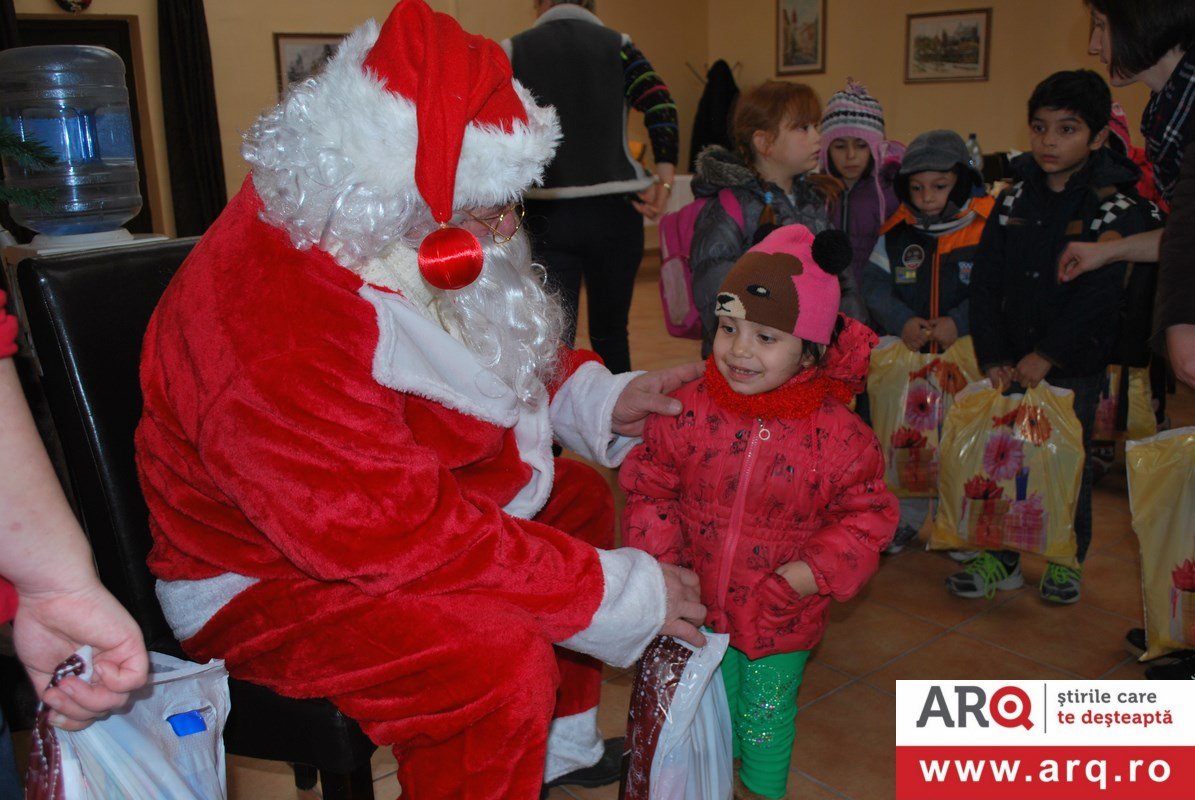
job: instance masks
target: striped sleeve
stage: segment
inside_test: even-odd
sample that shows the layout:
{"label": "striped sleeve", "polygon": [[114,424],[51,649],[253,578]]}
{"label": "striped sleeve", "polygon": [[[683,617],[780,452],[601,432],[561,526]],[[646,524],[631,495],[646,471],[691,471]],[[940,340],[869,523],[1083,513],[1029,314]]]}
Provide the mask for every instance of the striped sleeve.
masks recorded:
{"label": "striped sleeve", "polygon": [[17,322],[16,318],[8,314],[5,307],[6,303],[6,297],[4,292],[0,289],[0,358],[9,357],[17,351],[15,341],[17,333]]}
{"label": "striped sleeve", "polygon": [[666,84],[650,63],[631,41],[626,40],[620,53],[623,65],[625,96],[629,105],[644,114],[644,123],[650,137],[655,163],[676,164],[678,159],[679,135],[677,108]]}

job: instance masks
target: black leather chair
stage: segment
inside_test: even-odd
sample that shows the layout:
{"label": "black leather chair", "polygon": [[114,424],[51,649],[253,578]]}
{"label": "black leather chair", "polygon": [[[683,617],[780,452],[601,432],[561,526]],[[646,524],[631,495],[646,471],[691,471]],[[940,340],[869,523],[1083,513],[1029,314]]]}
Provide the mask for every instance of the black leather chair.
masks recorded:
{"label": "black leather chair", "polygon": [[[150,649],[183,656],[164,618],[154,592],[154,580],[145,563],[151,544],[147,511],[135,472],[133,435],[142,409],[138,375],[141,344],[150,316],[167,284],[197,240],[182,239],[131,247],[27,259],[18,265],[17,278],[34,351],[41,370],[41,387],[61,448],[77,512],[93,548],[101,580],[139,622]],[[286,699],[263,687],[236,680],[230,680],[231,710],[224,736],[228,753],[295,764],[296,784],[309,789],[317,772],[326,798],[373,799],[370,758],[376,748],[355,723],[327,701]]]}

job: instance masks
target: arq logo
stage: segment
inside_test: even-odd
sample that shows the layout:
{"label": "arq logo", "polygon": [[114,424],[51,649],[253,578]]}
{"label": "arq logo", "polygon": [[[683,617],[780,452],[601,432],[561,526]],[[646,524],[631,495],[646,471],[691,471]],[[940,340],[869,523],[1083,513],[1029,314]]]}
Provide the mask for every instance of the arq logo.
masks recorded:
{"label": "arq logo", "polygon": [[1023,727],[1028,730],[1035,726],[1031,719],[1031,702],[1028,694],[1016,686],[1005,686],[993,692],[990,698],[982,687],[971,685],[954,685],[955,702],[952,708],[941,686],[934,685],[930,688],[917,723],[918,728],[925,728],[931,719],[939,719],[944,728],[967,728],[969,716],[979,727],[988,728],[990,720],[1005,728]]}

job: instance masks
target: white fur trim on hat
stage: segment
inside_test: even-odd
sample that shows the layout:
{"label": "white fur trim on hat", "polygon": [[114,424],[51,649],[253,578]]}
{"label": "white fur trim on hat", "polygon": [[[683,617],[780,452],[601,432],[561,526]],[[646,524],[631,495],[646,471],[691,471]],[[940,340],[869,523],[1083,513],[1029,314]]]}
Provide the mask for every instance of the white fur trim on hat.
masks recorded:
{"label": "white fur trim on hat", "polygon": [[[409,99],[388,90],[381,80],[361,68],[378,35],[378,24],[371,19],[347,37],[322,73],[293,86],[281,103],[261,115],[245,134],[242,155],[250,163],[254,187],[265,205],[265,221],[287,231],[296,248],[320,247],[345,266],[358,267],[410,233],[415,226],[430,223],[430,214],[414,182],[415,158],[418,137],[415,106]],[[510,134],[499,128],[470,124],[466,129],[456,177],[454,206],[458,209],[500,205],[516,200],[529,185],[538,184],[561,136],[557,114],[551,106],[538,106],[529,92],[515,80],[515,88],[526,109],[528,123],[514,122]]]}

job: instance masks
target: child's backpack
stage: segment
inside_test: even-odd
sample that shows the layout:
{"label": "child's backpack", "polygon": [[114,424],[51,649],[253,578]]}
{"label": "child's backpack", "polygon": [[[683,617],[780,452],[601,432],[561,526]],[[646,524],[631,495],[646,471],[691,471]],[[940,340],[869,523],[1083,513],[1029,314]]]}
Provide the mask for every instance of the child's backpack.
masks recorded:
{"label": "child's backpack", "polygon": [[[661,259],[659,288],[664,311],[664,321],[669,334],[678,338],[702,339],[703,331],[699,310],[694,299],[690,253],[697,217],[710,198],[705,197],[694,200],[676,211],[664,214],[659,221],[659,234]],[[741,230],[745,229],[742,207],[730,187],[718,191],[718,200],[731,218],[735,220]]]}

